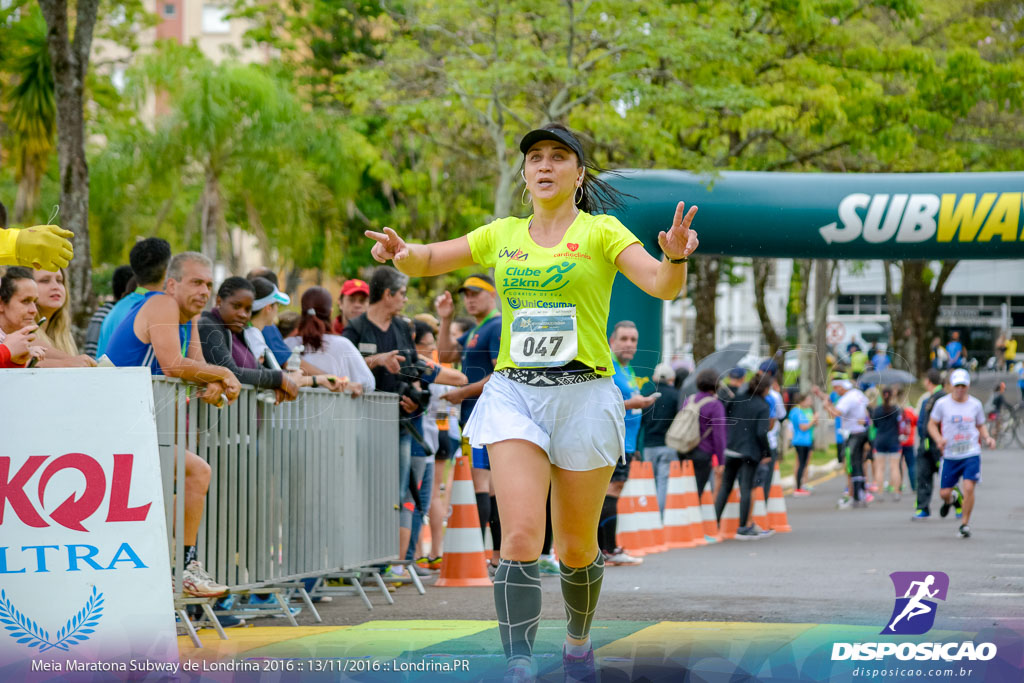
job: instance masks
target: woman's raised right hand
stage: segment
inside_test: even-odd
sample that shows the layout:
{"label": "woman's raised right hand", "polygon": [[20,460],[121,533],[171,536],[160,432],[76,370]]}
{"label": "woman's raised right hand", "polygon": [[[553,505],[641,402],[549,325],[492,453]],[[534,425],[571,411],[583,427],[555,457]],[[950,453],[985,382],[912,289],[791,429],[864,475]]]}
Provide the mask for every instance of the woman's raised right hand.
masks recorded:
{"label": "woman's raised right hand", "polygon": [[367,230],[364,235],[376,241],[371,250],[371,254],[376,261],[384,263],[389,259],[397,263],[408,257],[409,253],[408,247],[404,240],[391,228],[385,227],[382,232],[378,232]]}

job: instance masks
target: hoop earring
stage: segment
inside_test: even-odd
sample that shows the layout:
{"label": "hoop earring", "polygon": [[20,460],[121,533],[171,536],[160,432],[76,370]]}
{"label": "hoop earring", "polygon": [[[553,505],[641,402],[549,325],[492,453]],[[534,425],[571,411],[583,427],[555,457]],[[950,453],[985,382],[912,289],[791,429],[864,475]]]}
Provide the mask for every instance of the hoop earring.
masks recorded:
{"label": "hoop earring", "polygon": [[[524,185],[523,193],[522,191],[521,201],[524,205],[529,203],[526,197],[528,191],[528,187]],[[531,202],[532,200],[532,195],[531,197]]]}
{"label": "hoop earring", "polygon": [[521,176],[525,184],[526,181],[527,183],[525,176],[525,170],[523,169],[521,169]]}
{"label": "hoop earring", "polygon": [[580,204],[583,198],[583,192],[582,183],[576,187],[579,192],[579,197],[580,198],[576,199],[576,194],[574,191],[574,200],[576,205]]}

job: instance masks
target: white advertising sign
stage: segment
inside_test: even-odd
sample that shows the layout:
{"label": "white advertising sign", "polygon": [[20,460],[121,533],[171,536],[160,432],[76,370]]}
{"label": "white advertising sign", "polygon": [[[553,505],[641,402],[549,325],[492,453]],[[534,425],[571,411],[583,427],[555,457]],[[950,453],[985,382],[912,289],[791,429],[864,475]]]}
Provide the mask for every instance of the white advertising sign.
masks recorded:
{"label": "white advertising sign", "polygon": [[171,578],[150,373],[145,368],[85,368],[77,369],[0,370],[0,641],[0,680],[60,680],[74,677],[72,671],[128,672],[131,678],[145,678],[160,671],[173,671],[178,665]]}

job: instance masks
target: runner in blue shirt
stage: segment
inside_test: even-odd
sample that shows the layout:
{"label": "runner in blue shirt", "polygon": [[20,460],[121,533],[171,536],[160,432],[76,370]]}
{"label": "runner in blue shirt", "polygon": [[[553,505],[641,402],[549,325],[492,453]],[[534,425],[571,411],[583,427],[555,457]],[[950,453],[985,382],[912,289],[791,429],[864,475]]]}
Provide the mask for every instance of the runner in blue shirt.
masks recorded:
{"label": "runner in blue shirt", "polygon": [[813,400],[813,394],[806,394],[798,394],[795,398],[796,405],[789,412],[788,419],[793,430],[793,437],[791,443],[797,452],[798,460],[798,465],[796,473],[796,487],[793,496],[808,496],[810,492],[802,487],[803,478],[813,445],[814,428],[819,416],[812,408]]}
{"label": "runner in blue shirt", "polygon": [[951,341],[947,343],[946,347],[949,358],[949,363],[951,368],[959,368],[964,366],[964,352],[962,343],[960,341],[960,336],[958,331],[951,332]]}

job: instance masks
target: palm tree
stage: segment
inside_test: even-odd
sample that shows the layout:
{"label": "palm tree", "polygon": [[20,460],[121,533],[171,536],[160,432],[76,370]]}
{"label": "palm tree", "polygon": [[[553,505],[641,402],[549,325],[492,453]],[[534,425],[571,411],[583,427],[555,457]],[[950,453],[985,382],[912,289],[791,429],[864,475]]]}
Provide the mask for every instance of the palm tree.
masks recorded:
{"label": "palm tree", "polygon": [[[193,212],[181,241],[189,244],[198,224],[202,253],[235,267],[230,225],[238,225],[257,237],[265,259],[274,251],[301,267],[321,266],[339,251],[347,236],[341,229],[349,202],[359,189],[359,180],[373,153],[362,138],[339,122],[304,109],[284,81],[261,67],[230,62],[214,63],[194,48],[167,43],[129,72],[129,88],[139,102],[159,91],[163,110],[150,131],[139,137],[136,154],[119,152],[117,162],[127,167],[138,165],[145,169],[146,180],[138,186],[151,196],[167,197],[164,202],[178,202],[183,195],[194,199]],[[110,139],[110,149],[128,150],[119,145],[120,133]],[[103,167],[103,176],[121,172]]]}
{"label": "palm tree", "polygon": [[9,133],[9,151],[15,159],[15,175],[18,185],[12,220],[18,224],[37,206],[41,182],[54,149],[56,126],[56,112],[53,71],[47,44],[47,27],[39,8],[35,5],[22,8],[21,17],[9,27],[0,55],[0,71],[11,84],[3,91],[3,99],[7,106],[4,117]]}

